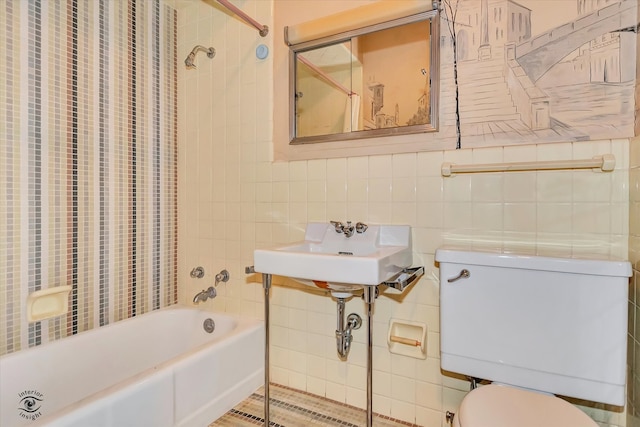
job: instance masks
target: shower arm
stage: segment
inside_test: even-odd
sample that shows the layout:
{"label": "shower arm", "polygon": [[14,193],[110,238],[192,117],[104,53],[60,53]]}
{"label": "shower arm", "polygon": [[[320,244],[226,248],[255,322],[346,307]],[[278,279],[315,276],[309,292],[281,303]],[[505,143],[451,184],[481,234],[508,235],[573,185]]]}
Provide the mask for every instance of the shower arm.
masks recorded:
{"label": "shower arm", "polygon": [[196,68],[194,60],[197,53],[201,51],[206,53],[209,58],[214,58],[216,52],[213,47],[207,48],[201,45],[196,45],[192,50],[184,61],[187,68],[192,69]]}
{"label": "shower arm", "polygon": [[220,4],[225,7],[255,28],[259,31],[260,36],[265,37],[268,33],[269,29],[267,25],[262,25],[227,0],[215,0]]}

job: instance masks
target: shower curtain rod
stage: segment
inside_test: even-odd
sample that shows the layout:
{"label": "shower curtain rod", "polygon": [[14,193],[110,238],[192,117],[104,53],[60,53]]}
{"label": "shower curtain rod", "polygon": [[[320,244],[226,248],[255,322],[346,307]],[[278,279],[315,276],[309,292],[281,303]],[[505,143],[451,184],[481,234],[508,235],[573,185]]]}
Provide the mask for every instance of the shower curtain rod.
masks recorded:
{"label": "shower curtain rod", "polygon": [[335,86],[335,87],[349,96],[353,95],[357,95],[356,93],[350,90],[327,74],[322,70],[300,54],[298,54],[297,57],[298,60],[307,66],[325,80]]}
{"label": "shower curtain rod", "polygon": [[268,33],[269,30],[267,25],[262,25],[235,6],[227,0],[215,0],[220,4],[225,7],[245,21],[254,27],[259,31],[260,36],[265,37]]}

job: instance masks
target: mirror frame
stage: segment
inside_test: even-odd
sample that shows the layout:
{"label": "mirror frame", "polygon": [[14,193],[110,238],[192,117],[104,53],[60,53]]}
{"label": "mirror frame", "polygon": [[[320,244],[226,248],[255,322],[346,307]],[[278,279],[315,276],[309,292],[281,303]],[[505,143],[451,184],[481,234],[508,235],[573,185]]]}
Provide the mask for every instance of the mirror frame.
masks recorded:
{"label": "mirror frame", "polygon": [[[349,140],[433,132],[438,131],[439,95],[440,67],[440,17],[438,8],[432,10],[376,24],[297,44],[288,44],[287,27],[285,27],[285,41],[289,47],[289,144],[294,145],[341,141]],[[430,82],[430,123],[426,124],[367,130],[360,130],[348,132],[300,137],[296,137],[296,90],[297,54],[307,51],[349,41],[354,37],[417,22],[430,19],[430,68],[429,72]]]}

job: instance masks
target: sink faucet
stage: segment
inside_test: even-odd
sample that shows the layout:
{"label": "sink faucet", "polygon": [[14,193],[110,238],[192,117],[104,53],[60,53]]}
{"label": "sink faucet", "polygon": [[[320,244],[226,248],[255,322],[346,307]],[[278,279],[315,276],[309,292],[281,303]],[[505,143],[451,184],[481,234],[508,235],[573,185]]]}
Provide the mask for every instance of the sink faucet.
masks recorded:
{"label": "sink faucet", "polygon": [[356,232],[360,234],[364,233],[368,227],[366,224],[359,222],[354,226],[352,225],[351,221],[347,221],[346,225],[340,222],[336,221],[329,221],[334,227],[336,232],[340,234],[343,233],[348,238],[352,236]]}
{"label": "sink faucet", "polygon": [[203,290],[196,294],[194,298],[193,299],[193,304],[197,304],[201,302],[205,302],[206,300],[211,298],[211,299],[216,297],[217,293],[216,289],[212,286],[207,289],[208,290]]}

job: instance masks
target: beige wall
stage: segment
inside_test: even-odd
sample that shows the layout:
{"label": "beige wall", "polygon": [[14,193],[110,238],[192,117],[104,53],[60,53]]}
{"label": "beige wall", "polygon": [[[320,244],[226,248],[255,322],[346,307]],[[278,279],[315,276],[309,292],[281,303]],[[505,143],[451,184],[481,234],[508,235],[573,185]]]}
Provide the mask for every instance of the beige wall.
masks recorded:
{"label": "beige wall", "polygon": [[[439,298],[433,254],[439,245],[450,243],[471,247],[488,247],[548,254],[598,253],[604,256],[626,258],[629,253],[629,144],[627,139],[423,152],[340,157],[272,163],[273,144],[283,136],[274,131],[274,120],[286,117],[286,94],[274,89],[274,82],[287,74],[274,46],[282,46],[282,33],[274,30],[263,40],[255,30],[215,6],[193,0],[179,11],[178,58],[185,57],[196,43],[215,47],[218,53],[212,61],[201,55],[196,59],[198,70],[179,69],[179,289],[181,302],[189,304],[194,294],[212,283],[214,274],[226,267],[232,280],[219,286],[219,297],[205,304],[211,309],[262,318],[262,286],[244,276],[244,267],[253,264],[253,249],[302,239],[306,222],[332,220],[406,224],[413,226],[414,264],[426,266],[426,276],[400,298],[379,297],[374,308],[374,411],[423,426],[445,426],[444,411],[455,411],[469,384],[441,375],[439,367]],[[335,301],[326,296],[275,285],[271,294],[271,362],[272,381],[357,406],[365,407],[365,332],[357,330],[348,362],[340,362],[335,351]],[[613,153],[617,160],[616,170],[610,175],[588,171],[530,172],[441,178],[440,167],[443,161],[463,163],[587,158],[601,153]],[[387,327],[391,318],[425,323],[428,328],[428,357],[424,361],[389,353],[386,344]],[[276,29],[281,25],[270,1],[247,1],[240,4],[248,14]],[[625,426],[627,414],[619,408],[600,409],[591,407],[585,410],[603,426]],[[255,47],[262,42],[268,45],[272,54],[264,61],[255,58]],[[208,272],[204,280],[190,279],[188,270],[202,264]],[[364,315],[361,299],[349,300],[346,310]],[[317,16],[320,11],[308,6],[299,22]],[[338,6],[348,2],[322,2]]]}

